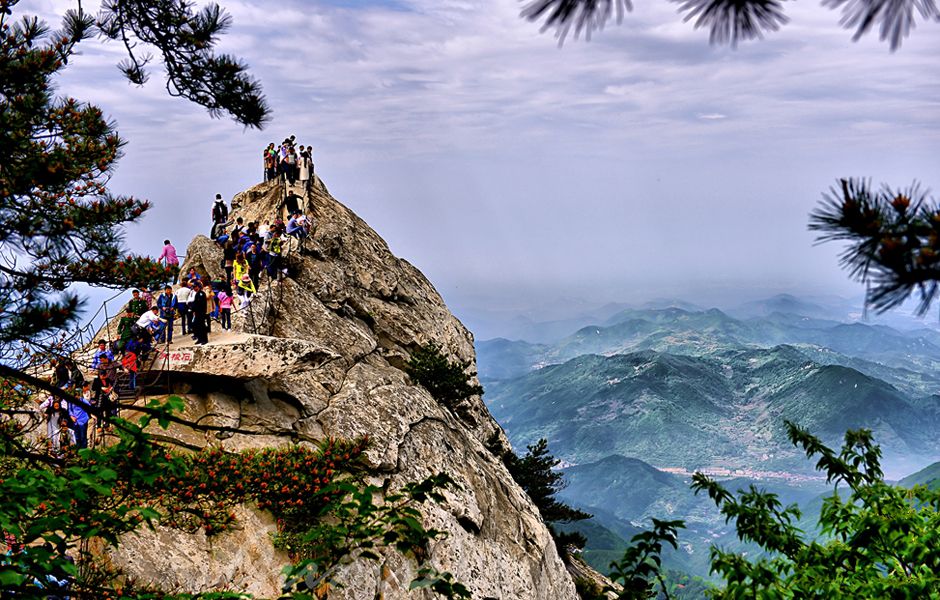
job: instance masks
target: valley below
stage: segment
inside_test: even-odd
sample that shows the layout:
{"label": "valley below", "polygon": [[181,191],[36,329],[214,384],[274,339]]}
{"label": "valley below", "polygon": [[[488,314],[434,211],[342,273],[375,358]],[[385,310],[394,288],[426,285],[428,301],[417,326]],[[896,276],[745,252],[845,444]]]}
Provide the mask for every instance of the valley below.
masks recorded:
{"label": "valley below", "polygon": [[940,423],[940,334],[933,323],[913,321],[888,324],[856,320],[857,312],[785,295],[725,310],[699,308],[679,302],[616,310],[586,325],[571,318],[568,332],[557,322],[527,325],[529,339],[496,338],[477,342],[478,368],[488,407],[506,431],[517,452],[543,438],[565,474],[567,485],[558,495],[565,501],[594,515],[594,519],[563,525],[562,529],[579,531],[589,539],[582,555],[599,570],[608,571],[610,561],[620,557],[630,538],[656,518],[685,520],[679,549],[665,555],[666,567],[704,578],[709,576],[709,548],[745,549],[708,498],[694,495],[689,486],[693,473],[701,472],[721,481],[730,491],[760,489],[775,493],[784,504],[801,507],[805,534],[811,537],[822,499],[834,491],[801,450],[790,445],[784,422],[791,421],[821,438],[828,446],[838,448],[847,429],[870,428],[883,451],[882,462],[887,478],[898,480],[940,461],[940,443],[935,434]]}

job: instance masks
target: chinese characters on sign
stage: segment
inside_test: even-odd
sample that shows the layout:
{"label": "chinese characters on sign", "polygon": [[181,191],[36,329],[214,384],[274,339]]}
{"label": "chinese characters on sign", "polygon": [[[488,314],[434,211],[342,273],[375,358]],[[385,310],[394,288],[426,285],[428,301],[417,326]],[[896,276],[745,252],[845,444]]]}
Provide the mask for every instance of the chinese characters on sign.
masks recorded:
{"label": "chinese characters on sign", "polygon": [[166,362],[171,367],[189,364],[193,359],[193,351],[172,351],[168,352],[160,351],[157,357],[157,362],[162,363]]}

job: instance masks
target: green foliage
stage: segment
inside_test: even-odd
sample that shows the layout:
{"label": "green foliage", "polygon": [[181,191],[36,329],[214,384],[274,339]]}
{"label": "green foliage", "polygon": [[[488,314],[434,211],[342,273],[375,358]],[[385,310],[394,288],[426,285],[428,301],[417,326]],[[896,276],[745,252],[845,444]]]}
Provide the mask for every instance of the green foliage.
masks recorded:
{"label": "green foliage", "polygon": [[561,461],[550,454],[547,447],[547,440],[541,438],[536,444],[527,446],[526,454],[520,457],[510,450],[501,453],[501,458],[514,479],[530,497],[539,510],[544,520],[549,523],[558,522],[569,522],[591,518],[590,514],[557,501],[556,494],[565,487],[564,475],[555,469]]}
{"label": "green foliage", "polygon": [[640,533],[631,538],[631,545],[620,560],[611,564],[611,579],[623,586],[618,595],[619,600],[643,600],[656,597],[656,583],[660,585],[660,590],[668,596],[668,590],[663,574],[661,557],[664,543],[677,549],[678,530],[685,526],[683,521],[677,520],[667,521],[652,519],[652,529]]}
{"label": "green foliage", "polygon": [[453,408],[463,400],[475,395],[482,395],[484,391],[481,385],[470,383],[477,373],[467,372],[471,364],[467,361],[450,361],[442,352],[440,346],[433,342],[415,349],[407,365],[406,371],[415,383],[424,387],[438,402],[449,408]]}
{"label": "green foliage", "polygon": [[269,111],[259,83],[248,74],[245,64],[230,55],[214,53],[219,36],[231,26],[231,19],[216,3],[207,4],[195,11],[196,4],[190,0],[105,0],[94,24],[103,38],[120,42],[125,46],[127,56],[118,66],[131,83],[142,86],[150,76],[146,68],[151,61],[150,53],[141,53],[138,45],[156,49],[159,53],[166,70],[166,90],[170,95],[184,98],[206,108],[213,117],[227,112],[237,123],[260,129],[269,119]]}
{"label": "green foliage", "polygon": [[[15,591],[26,595],[37,594],[38,582],[79,575],[77,565],[66,557],[66,552],[79,553],[79,562],[89,557],[80,554],[81,543],[95,539],[116,545],[121,535],[153,522],[160,517],[140,494],[121,494],[119,490],[152,490],[160,474],[182,468],[182,461],[152,442],[144,431],[152,417],[144,416],[137,423],[115,418],[113,427],[118,439],[114,444],[81,451],[77,454],[58,459],[39,453],[23,435],[0,437],[3,456],[10,457],[0,473],[0,494],[5,499],[0,505],[0,530],[15,538],[16,548],[8,554],[0,565],[0,590]],[[76,586],[81,587],[81,578],[77,577]]]}
{"label": "green foliage", "polygon": [[[694,21],[695,28],[706,28],[710,31],[710,43],[727,44],[735,47],[739,41],[755,40],[777,31],[789,22],[780,0],[680,0],[679,12],[684,14],[684,21]],[[899,48],[902,41],[916,26],[916,13],[926,22],[937,19],[938,10],[934,3],[906,0],[888,4],[880,0],[860,0],[853,2],[835,1],[821,3],[826,7],[842,9],[841,25],[848,29],[856,29],[852,40],[857,40],[877,27],[881,41],[889,40],[892,51]],[[563,42],[573,27],[576,38],[583,34],[588,39],[614,17],[620,22],[625,12],[633,10],[632,0],[526,0],[521,15],[531,21],[542,21],[542,30],[554,29],[556,37]]]}
{"label": "green foliage", "polygon": [[574,580],[576,591],[580,600],[608,600],[605,588],[594,581],[579,577]]}
{"label": "green foliage", "polygon": [[847,486],[849,492],[845,500],[836,493],[826,499],[818,521],[823,540],[808,539],[794,524],[800,515],[794,506],[783,507],[774,495],[751,489],[735,496],[717,482],[701,474],[694,475],[693,489],[708,494],[728,521],[734,523],[739,539],[758,544],[766,554],[755,559],[714,548],[711,554],[712,570],[725,579],[725,587],[713,593],[715,598],[928,598],[940,595],[940,492],[921,487],[910,490],[886,484],[880,466],[880,450],[867,430],[848,431],[840,452],[830,449],[818,439],[794,424],[787,421],[787,431],[792,442],[817,461],[816,468],[826,474],[830,483]]}
{"label": "green foliage", "polygon": [[[841,451],[834,451],[803,429],[788,421],[785,426],[791,442],[816,461],[816,469],[826,474],[828,483],[836,485],[836,491],[824,501],[818,524],[821,539],[806,535],[798,526],[801,515],[795,505],[784,506],[775,494],[751,486],[733,495],[720,483],[700,473],[694,474],[692,486],[696,493],[703,492],[714,501],[723,517],[734,526],[739,540],[759,546],[763,552],[755,558],[713,547],[710,554],[712,572],[724,579],[724,587],[707,589],[712,598],[926,598],[940,595],[940,492],[920,485],[910,489],[885,484],[880,464],[881,452],[868,430],[847,431]],[[612,579],[624,585],[620,598],[653,598],[655,580],[663,597],[685,597],[705,591],[702,581],[678,579],[662,570],[660,558],[664,542],[676,548],[680,521],[666,522],[653,520],[653,530],[636,535],[623,558],[612,565]],[[845,485],[848,491],[839,493],[839,486]]]}
{"label": "green foliage", "polygon": [[575,531],[559,531],[553,524],[591,519],[592,515],[561,502],[556,498],[556,494],[565,486],[564,475],[553,469],[561,462],[548,452],[546,439],[541,439],[535,445],[527,446],[527,453],[521,458],[513,450],[503,448],[499,435],[495,433],[487,442],[488,449],[501,459],[512,477],[529,496],[546,522],[559,554],[563,559],[567,559],[569,547],[583,548],[587,539],[582,533]]}
{"label": "green foliage", "polygon": [[[327,486],[322,493],[332,500],[323,506],[316,520],[298,522],[275,537],[275,545],[302,559],[284,570],[286,580],[284,591],[298,594],[295,598],[305,598],[305,594],[336,585],[335,574],[337,568],[356,559],[381,560],[380,551],[387,548],[412,556],[423,562],[427,555],[427,543],[443,536],[445,532],[425,528],[417,505],[430,501],[443,502],[442,490],[455,484],[447,474],[439,474],[418,482],[406,484],[401,490],[382,494],[383,490],[376,486],[361,486],[345,480]],[[470,598],[469,591],[449,573],[442,573],[429,566],[423,566],[410,588],[426,588],[450,598]]]}
{"label": "green foliage", "polygon": [[587,537],[582,533],[578,531],[560,531],[556,528],[549,525],[549,529],[558,546],[563,559],[567,554],[567,548],[572,547],[572,548],[583,549],[587,541]]}
{"label": "green foliage", "polygon": [[122,255],[117,225],[137,220],[150,205],[132,198],[111,196],[104,188],[123,144],[98,108],[70,99],[52,98],[52,79],[62,71],[76,44],[89,36],[88,24],[80,20],[67,22],[62,31],[51,35],[48,27],[32,17],[11,24],[12,16],[0,12],[0,164],[6,165],[0,174],[0,282],[0,356],[11,357],[9,345],[74,323],[80,302],[75,295],[59,294],[73,281],[125,287],[138,281],[134,272],[130,282],[115,275],[102,276]]}

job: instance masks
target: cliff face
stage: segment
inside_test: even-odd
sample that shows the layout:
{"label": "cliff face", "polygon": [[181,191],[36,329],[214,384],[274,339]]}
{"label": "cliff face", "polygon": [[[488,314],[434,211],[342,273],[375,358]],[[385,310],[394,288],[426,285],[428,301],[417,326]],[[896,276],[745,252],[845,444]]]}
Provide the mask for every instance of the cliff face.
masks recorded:
{"label": "cliff face", "polygon": [[[438,293],[416,268],[391,254],[386,244],[367,224],[330,196],[320,181],[301,201],[318,223],[313,237],[289,256],[289,277],[271,286],[264,282],[248,308],[233,315],[234,332],[220,334],[215,324],[208,346],[192,346],[189,338],[173,344],[170,360],[170,387],[187,399],[187,416],[214,424],[234,426],[257,433],[209,439],[175,428],[168,433],[196,446],[217,445],[230,449],[314,442],[330,436],[349,438],[369,434],[371,442],[366,458],[374,483],[396,487],[441,471],[451,474],[461,488],[447,492],[447,503],[425,507],[426,525],[447,531],[447,538],[431,543],[430,561],[439,569],[449,571],[470,587],[474,598],[559,600],[577,597],[572,583],[534,506],[483,444],[493,435],[503,435],[479,397],[471,398],[452,412],[439,405],[423,388],[413,385],[402,370],[411,350],[426,342],[437,342],[450,356],[474,362],[472,336],[446,307]],[[266,597],[277,597],[280,585],[279,571],[289,559],[271,548],[270,535],[275,526],[267,514],[244,506],[239,513],[240,529],[211,538],[160,529],[127,537],[112,559],[131,575],[171,588],[195,592],[223,588],[244,590]],[[416,598],[425,593],[407,591],[418,565],[395,555],[380,563],[356,562],[341,575],[345,587],[331,591],[330,598]],[[270,182],[237,195],[241,207],[233,213],[246,221],[269,221],[281,207],[284,190]],[[185,265],[219,279],[221,251],[200,235],[190,244]]]}

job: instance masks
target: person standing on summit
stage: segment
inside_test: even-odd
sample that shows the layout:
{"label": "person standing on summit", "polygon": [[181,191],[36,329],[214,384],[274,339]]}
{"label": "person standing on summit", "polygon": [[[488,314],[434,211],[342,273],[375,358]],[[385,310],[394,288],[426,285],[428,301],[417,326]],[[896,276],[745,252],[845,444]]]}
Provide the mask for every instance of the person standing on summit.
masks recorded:
{"label": "person standing on summit", "polygon": [[212,207],[211,213],[213,224],[213,240],[217,229],[227,222],[229,213],[228,208],[222,198],[221,194],[216,194],[215,201]]}
{"label": "person standing on summit", "polygon": [[306,192],[309,188],[309,181],[311,177],[311,159],[304,147],[302,144],[299,149],[298,164],[298,176],[300,187]]}
{"label": "person standing on summit", "polygon": [[158,262],[163,260],[166,267],[176,267],[174,274],[173,281],[174,285],[176,283],[179,275],[178,271],[179,261],[176,249],[170,242],[170,240],[164,240],[164,246],[161,254],[158,258]]}

